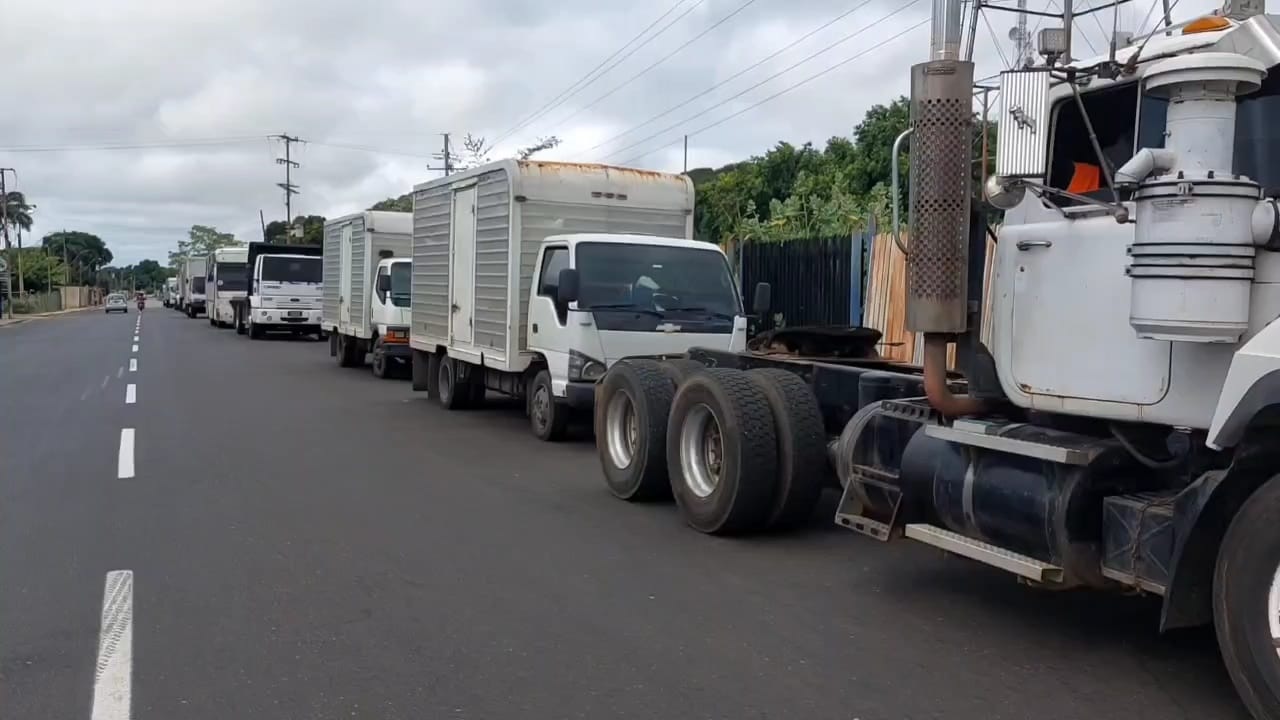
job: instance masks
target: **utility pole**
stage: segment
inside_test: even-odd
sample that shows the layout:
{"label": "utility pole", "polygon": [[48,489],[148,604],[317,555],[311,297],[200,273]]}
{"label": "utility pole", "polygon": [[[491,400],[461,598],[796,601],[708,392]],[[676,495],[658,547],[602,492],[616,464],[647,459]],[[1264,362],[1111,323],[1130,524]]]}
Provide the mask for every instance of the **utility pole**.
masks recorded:
{"label": "utility pole", "polygon": [[688,135],[686,134],[683,138],[683,168],[682,172],[687,174],[688,168]]}
{"label": "utility pole", "polygon": [[[0,231],[2,231],[7,258],[5,284],[6,300],[5,304],[7,309],[8,317],[12,319],[13,313],[12,270],[15,266],[13,250],[9,238],[9,225],[7,212],[8,206],[8,194],[5,182],[5,172],[17,173],[13,168],[0,168]],[[20,268],[20,256],[19,254],[17,267]]]}
{"label": "utility pole", "polygon": [[285,191],[286,218],[285,223],[287,228],[293,221],[291,206],[292,195],[299,193],[298,186],[291,183],[291,170],[300,167],[299,163],[291,160],[291,145],[296,142],[303,142],[300,138],[283,134],[271,136],[284,142],[285,158],[275,158],[276,163],[285,166],[285,182],[276,184]]}
{"label": "utility pole", "polygon": [[1027,8],[1027,0],[1018,0],[1017,5],[1018,18],[1015,27],[1010,30],[1009,36],[1015,45],[1013,65],[1014,69],[1019,69],[1030,66],[1034,60],[1034,56],[1030,34],[1027,28],[1028,19]]}
{"label": "utility pole", "polygon": [[443,167],[439,168],[435,168],[428,166],[427,170],[442,170],[445,176],[449,175],[453,172],[452,156],[450,148],[450,133],[441,133],[443,140],[443,147],[442,152],[433,154],[433,158],[442,160]]}

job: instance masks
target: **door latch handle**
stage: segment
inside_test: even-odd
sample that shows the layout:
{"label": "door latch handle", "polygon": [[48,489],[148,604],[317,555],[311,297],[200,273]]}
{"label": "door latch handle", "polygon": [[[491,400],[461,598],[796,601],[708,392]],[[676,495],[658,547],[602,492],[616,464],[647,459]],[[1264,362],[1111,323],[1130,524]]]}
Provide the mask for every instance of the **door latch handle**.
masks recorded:
{"label": "door latch handle", "polygon": [[537,335],[538,331],[538,324],[533,322],[532,327],[532,333]]}
{"label": "door latch handle", "polygon": [[1046,240],[1023,240],[1016,243],[1017,250],[1024,251],[1039,247],[1047,248],[1052,246],[1052,241]]}
{"label": "door latch handle", "polygon": [[455,303],[451,305],[451,310],[454,314],[455,313],[461,310],[460,306]]}

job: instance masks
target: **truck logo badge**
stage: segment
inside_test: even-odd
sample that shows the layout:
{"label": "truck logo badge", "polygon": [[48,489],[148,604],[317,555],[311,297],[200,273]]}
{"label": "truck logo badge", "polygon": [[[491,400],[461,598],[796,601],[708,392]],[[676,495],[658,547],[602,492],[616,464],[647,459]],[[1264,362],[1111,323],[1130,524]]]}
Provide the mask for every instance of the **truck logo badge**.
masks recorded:
{"label": "truck logo badge", "polygon": [[667,333],[679,332],[681,330],[681,326],[666,322],[657,325],[655,329],[662,332]]}

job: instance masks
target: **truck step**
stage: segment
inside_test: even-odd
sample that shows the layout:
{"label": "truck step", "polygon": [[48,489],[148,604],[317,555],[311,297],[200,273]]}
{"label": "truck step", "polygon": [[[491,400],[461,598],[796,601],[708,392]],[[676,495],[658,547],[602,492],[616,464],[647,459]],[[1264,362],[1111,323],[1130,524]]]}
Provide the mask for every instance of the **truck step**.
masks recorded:
{"label": "truck step", "polygon": [[1001,434],[1004,429],[1023,425],[1023,423],[996,422],[966,419],[955,421],[951,426],[929,425],[924,428],[927,435],[958,444],[1044,460],[1055,463],[1080,466],[1088,465],[1097,454],[1096,448],[1075,448],[1008,437]]}
{"label": "truck step", "polygon": [[1174,517],[1175,492],[1145,492],[1104,498],[1103,515],[1104,554],[1102,574],[1112,580],[1156,594],[1163,594],[1169,580],[1171,563],[1176,539]]}
{"label": "truck step", "polygon": [[1063,576],[1063,568],[978,540],[972,539],[951,531],[928,524],[907,524],[904,536],[941,549],[1015,574],[1026,579],[1042,583],[1053,583],[1061,581]]}
{"label": "truck step", "polygon": [[[852,470],[852,477],[844,489],[835,516],[836,524],[884,542],[890,541],[901,500],[902,492],[899,486],[897,474],[886,470],[864,465],[855,465]],[[863,502],[873,497],[874,502]]]}

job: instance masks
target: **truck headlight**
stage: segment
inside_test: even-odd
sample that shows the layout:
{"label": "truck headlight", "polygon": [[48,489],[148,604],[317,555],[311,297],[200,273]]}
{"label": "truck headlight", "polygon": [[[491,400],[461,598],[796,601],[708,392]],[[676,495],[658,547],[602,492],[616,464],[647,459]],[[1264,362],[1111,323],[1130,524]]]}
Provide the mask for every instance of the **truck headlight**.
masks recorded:
{"label": "truck headlight", "polygon": [[569,350],[568,379],[572,381],[595,381],[603,377],[607,369],[604,363],[575,350]]}

